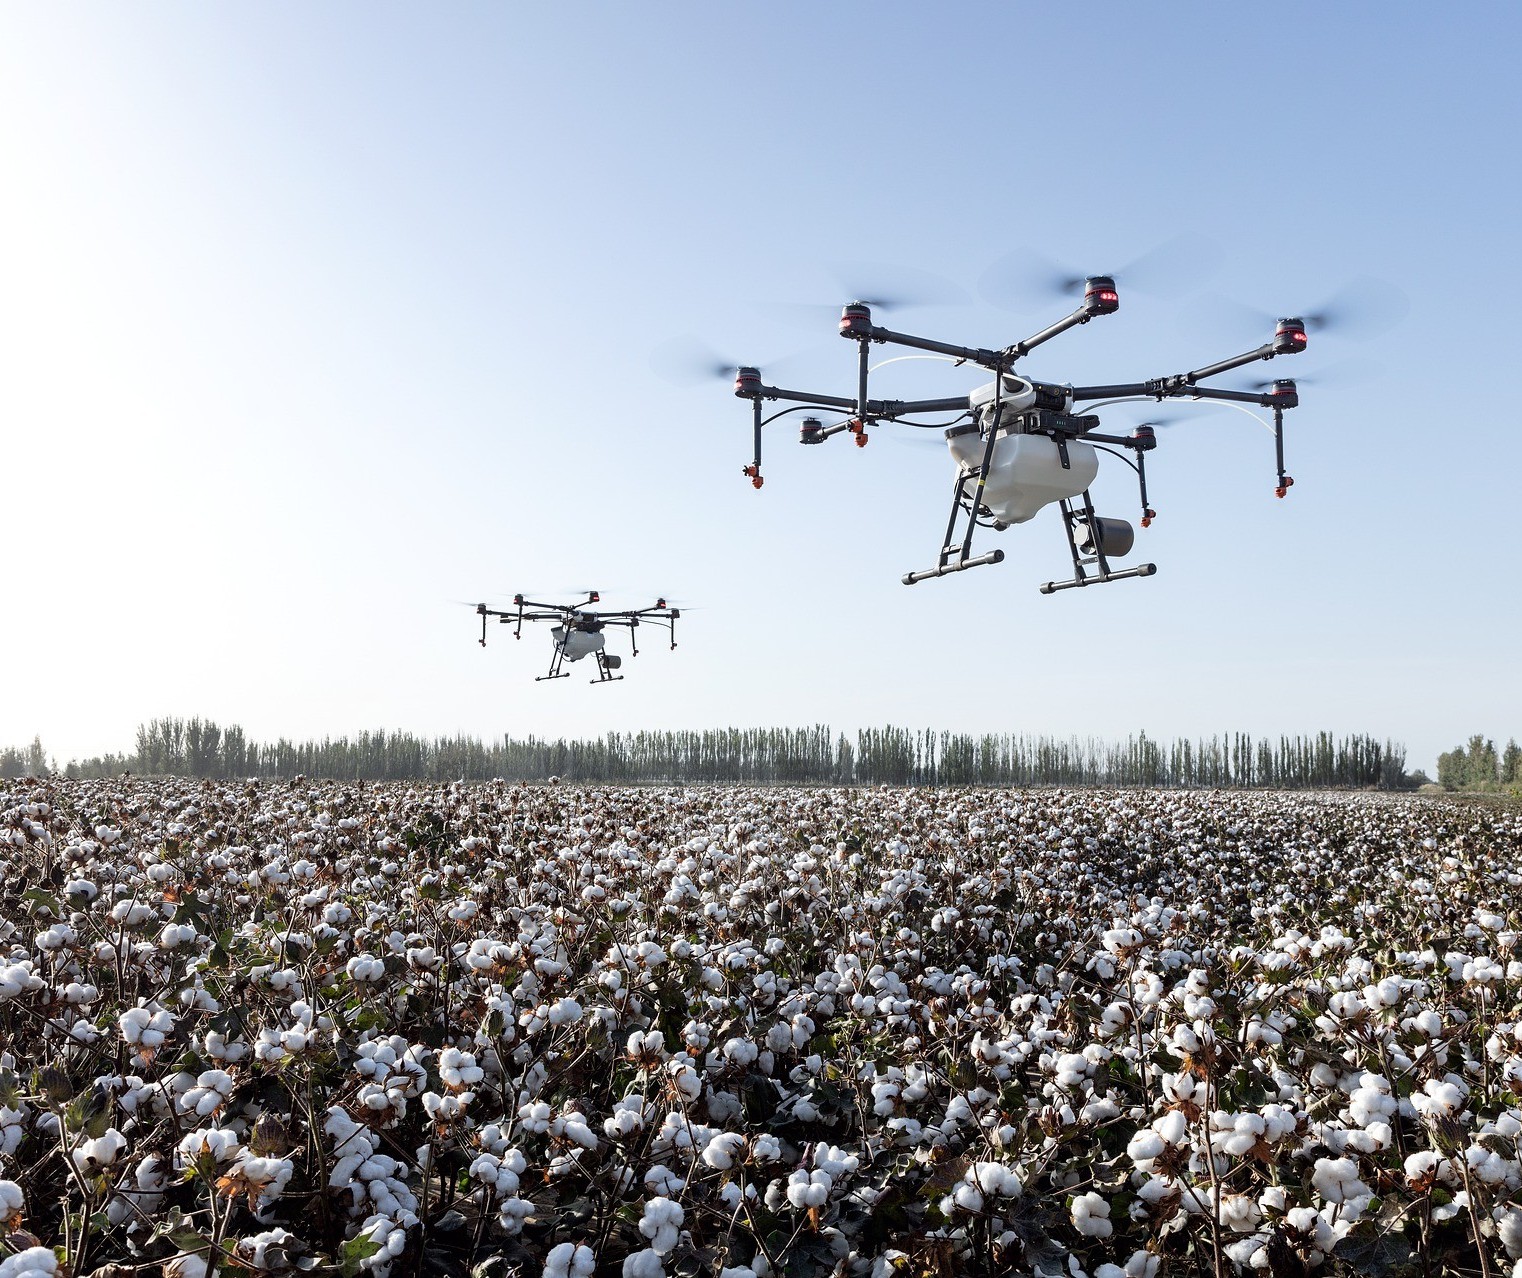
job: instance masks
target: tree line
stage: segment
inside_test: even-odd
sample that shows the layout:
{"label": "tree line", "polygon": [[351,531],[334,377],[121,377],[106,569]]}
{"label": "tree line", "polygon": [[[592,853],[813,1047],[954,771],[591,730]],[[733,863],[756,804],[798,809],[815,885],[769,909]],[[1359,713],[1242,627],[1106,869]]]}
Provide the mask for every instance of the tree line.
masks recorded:
{"label": "tree line", "polygon": [[1498,752],[1493,740],[1478,734],[1471,737],[1466,745],[1439,755],[1437,763],[1438,783],[1448,790],[1492,790],[1522,786],[1522,747],[1512,738],[1503,751]]}
{"label": "tree line", "polygon": [[1239,733],[1161,742],[1141,732],[1117,744],[1090,737],[1059,738],[1005,733],[972,734],[888,727],[863,729],[851,736],[818,724],[811,727],[612,732],[595,739],[504,738],[490,743],[464,736],[431,738],[381,730],[322,740],[254,742],[236,724],[225,728],[210,720],[163,718],[139,726],[133,753],[72,761],[63,772],[70,777],[102,777],[127,773],[215,778],[327,778],[345,780],[543,780],[553,777],[580,782],[980,786],[1064,786],[1305,789],[1404,788],[1416,782],[1405,774],[1405,747],[1359,734],[1336,737],[1329,733],[1261,738]]}

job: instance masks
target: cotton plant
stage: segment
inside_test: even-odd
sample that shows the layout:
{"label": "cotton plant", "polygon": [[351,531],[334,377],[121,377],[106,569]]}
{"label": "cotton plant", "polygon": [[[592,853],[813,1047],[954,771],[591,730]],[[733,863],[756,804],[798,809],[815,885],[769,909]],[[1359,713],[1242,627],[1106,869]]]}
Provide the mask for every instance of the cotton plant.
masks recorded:
{"label": "cotton plant", "polygon": [[[1015,1263],[1014,1219],[1090,1274],[1142,1278],[1187,1254],[1256,1269],[1280,1245],[1321,1267],[1368,1230],[1375,1196],[1403,1213],[1406,1240],[1440,1264],[1487,1247],[1497,1273],[1518,1236],[1515,1086],[1522,1078],[1515,894],[1519,829],[1504,813],[1459,817],[1356,796],[623,790],[489,786],[211,786],[88,782],[46,812],[47,846],[65,850],[66,917],[22,907],[0,943],[0,1005],[41,1011],[74,1100],[51,1100],[26,1075],[0,1097],[0,1155],[20,1151],[31,1133],[79,1151],[111,1127],[127,1145],[89,1174],[106,1206],[98,1256],[157,1210],[216,1214],[243,1240],[273,1236],[256,1268],[339,1254],[382,1274],[413,1244],[448,1175],[465,1174],[464,1207],[491,1237],[547,1272],[585,1266],[569,1205],[581,1195],[607,1204],[605,1262],[655,1274],[684,1265],[685,1234],[740,1278],[768,1270],[759,1230],[780,1229],[855,1273],[935,1241],[969,1263]],[[322,1239],[290,1189],[308,1177],[340,1206]],[[903,1187],[915,1207],[869,1255],[861,1232]],[[57,1200],[27,1202],[27,1227],[53,1230],[74,1183],[56,1178]],[[261,1106],[283,1112],[284,1140],[255,1137]],[[201,1278],[187,1252],[173,1278]]]}

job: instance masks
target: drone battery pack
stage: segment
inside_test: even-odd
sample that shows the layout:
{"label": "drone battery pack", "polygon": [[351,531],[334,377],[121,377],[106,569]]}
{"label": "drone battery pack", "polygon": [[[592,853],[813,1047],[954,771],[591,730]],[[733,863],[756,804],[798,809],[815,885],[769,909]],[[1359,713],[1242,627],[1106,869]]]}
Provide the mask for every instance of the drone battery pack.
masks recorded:
{"label": "drone battery pack", "polygon": [[[1091,485],[1098,471],[1098,456],[1093,446],[1081,440],[1066,441],[1067,466],[1057,443],[1046,435],[1014,434],[997,438],[980,500],[995,520],[1012,525],[1029,521],[1046,505],[1081,494]],[[976,430],[947,438],[951,455],[964,472],[975,472],[982,462],[986,441]],[[977,482],[970,477],[964,483],[963,492],[970,498]]]}

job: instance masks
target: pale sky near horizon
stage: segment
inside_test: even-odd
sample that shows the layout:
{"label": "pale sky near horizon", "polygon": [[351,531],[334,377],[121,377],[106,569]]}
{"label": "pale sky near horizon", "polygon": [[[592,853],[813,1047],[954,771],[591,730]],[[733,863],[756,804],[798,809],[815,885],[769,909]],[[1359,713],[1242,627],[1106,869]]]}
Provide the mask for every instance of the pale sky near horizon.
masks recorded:
{"label": "pale sky near horizon", "polygon": [[[58,761],[131,748],[137,723],[163,715],[206,716],[260,738],[336,736],[379,727],[429,734],[592,736],[611,730],[828,723],[1092,736],[1364,732],[1405,742],[1415,767],[1474,734],[1522,737],[1516,534],[1521,454],[1508,384],[1519,343],[1515,52],[1522,15],[1513,5],[803,4],[765,6],[0,4],[0,466],[9,533],[0,657],[0,745],[41,740]],[[1307,379],[1287,429],[1291,496],[1274,500],[1271,437],[1239,413],[1205,415],[1167,431],[1147,467],[1157,523],[1138,538],[1158,576],[1044,598],[1036,584],[1063,574],[1068,552],[1055,516],[979,538],[1006,562],[909,589],[898,577],[934,561],[953,471],[935,450],[835,440],[805,452],[787,418],[768,431],[765,490],[748,487],[749,413],[722,379],[692,385],[663,377],[671,350],[698,342],[737,362],[791,356],[786,381],[850,395],[854,352],[836,336],[829,306],[927,274],[965,292],[958,301],[892,313],[894,326],[969,345],[1002,346],[1060,316],[1061,303],[987,304],[978,279],[1010,250],[1033,249],[1083,273],[1114,269],[1178,235],[1215,249],[1220,265],[1203,285],[1167,297],[1126,288],[1119,313],[1056,339],[1020,367],[1049,381],[1121,382],[1193,368],[1267,339],[1219,299],[1277,314],[1307,312],[1364,276],[1398,287],[1410,313],[1379,337],[1314,335],[1308,353],[1247,371]],[[689,607],[673,653],[649,630],[619,685],[540,683],[551,640],[495,627],[483,651],[469,603],[584,587],[618,608],[670,595]],[[881,371],[876,394],[958,395],[978,379],[941,363],[909,362]],[[1134,518],[1134,484],[1111,462],[1094,490],[1102,512]],[[778,303],[821,303],[809,327]]]}

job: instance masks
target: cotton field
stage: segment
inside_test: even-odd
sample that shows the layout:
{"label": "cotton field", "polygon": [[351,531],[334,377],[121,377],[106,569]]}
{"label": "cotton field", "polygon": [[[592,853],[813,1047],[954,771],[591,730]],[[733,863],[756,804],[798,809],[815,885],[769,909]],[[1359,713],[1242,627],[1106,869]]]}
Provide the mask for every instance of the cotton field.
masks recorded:
{"label": "cotton field", "polygon": [[1130,1278],[1192,1273],[1522,1274],[1522,819],[1514,810],[1377,796],[1140,792],[432,787],[120,780],[3,784],[0,993],[0,1210],[7,1222],[0,1276],[209,1278],[213,1270],[439,1278],[1026,1274]]}

